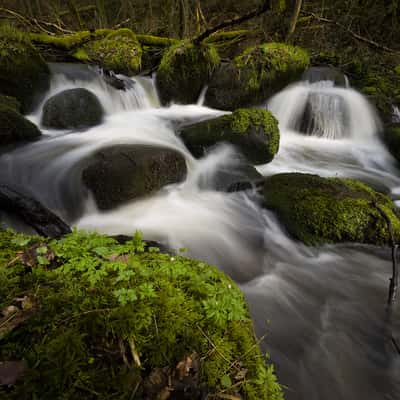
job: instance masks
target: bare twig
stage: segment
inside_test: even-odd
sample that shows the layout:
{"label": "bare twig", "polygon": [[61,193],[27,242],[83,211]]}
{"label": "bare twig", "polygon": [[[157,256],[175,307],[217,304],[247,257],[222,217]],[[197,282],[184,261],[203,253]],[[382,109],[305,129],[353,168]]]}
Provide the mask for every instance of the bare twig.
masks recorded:
{"label": "bare twig", "polygon": [[261,15],[271,9],[271,0],[265,0],[263,5],[245,15],[228,20],[226,20],[219,24],[213,27],[207,29],[197,37],[193,39],[193,44],[199,44],[205,39],[214,33],[222,29],[236,25],[244,22],[253,18]]}
{"label": "bare twig", "polygon": [[309,13],[305,14],[308,15],[321,22],[329,23],[337,26],[342,29],[348,33],[354,38],[357,40],[361,41],[381,50],[383,50],[387,52],[393,53],[397,52],[393,49],[389,48],[370,39],[366,38],[355,32],[349,28],[338,22],[334,20],[323,17],[321,17],[313,13]]}

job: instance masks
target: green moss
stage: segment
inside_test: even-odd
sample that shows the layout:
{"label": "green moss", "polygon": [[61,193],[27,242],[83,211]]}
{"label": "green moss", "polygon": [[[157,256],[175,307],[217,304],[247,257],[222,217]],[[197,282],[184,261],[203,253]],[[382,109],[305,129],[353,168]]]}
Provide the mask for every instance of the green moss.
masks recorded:
{"label": "green moss", "polygon": [[396,213],[396,209],[390,198],[375,191],[363,183],[351,179],[324,178],[314,175],[292,173],[290,174],[279,174],[266,179],[264,192],[265,206],[275,210],[287,229],[297,238],[309,245],[340,242],[353,242],[368,243],[380,245],[388,243],[390,238],[386,221],[378,208],[384,211],[390,219],[396,237],[400,238],[400,221]]}
{"label": "green moss", "polygon": [[246,36],[251,37],[255,35],[257,33],[253,30],[234,30],[236,31],[218,32],[217,32],[211,35],[204,40],[205,43],[215,43],[217,42],[231,40]]}
{"label": "green moss", "polygon": [[236,66],[241,70],[246,71],[247,78],[245,84],[245,88],[250,91],[257,91],[261,90],[264,94],[269,93],[278,85],[281,86],[282,79],[286,84],[299,78],[310,62],[308,53],[303,49],[285,44],[281,43],[268,43],[247,50],[240,56],[235,59]]}
{"label": "green moss", "polygon": [[281,43],[267,43],[247,49],[230,63],[221,66],[210,83],[206,98],[206,104],[216,108],[230,110],[246,106],[259,104],[264,101],[270,96],[292,82],[299,79],[310,62],[308,54],[304,49]]}
{"label": "green moss", "polygon": [[169,38],[156,36],[139,34],[137,36],[138,41],[140,42],[142,46],[163,47],[169,47],[169,46],[177,44],[180,40]]}
{"label": "green moss", "polygon": [[218,53],[212,45],[202,44],[197,46],[187,41],[183,41],[170,47],[164,54],[159,66],[157,73],[157,84],[162,102],[167,103],[174,101],[180,103],[195,103],[197,100],[203,88],[208,82],[213,72],[218,65],[220,61]]}
{"label": "green moss", "polygon": [[41,96],[49,87],[49,69],[37,51],[31,43],[27,35],[8,25],[0,24],[0,93],[9,96],[15,97],[21,104],[22,111],[25,113],[32,110],[35,103],[39,100]]}
{"label": "green moss", "polygon": [[16,112],[20,112],[21,106],[20,102],[15,98],[10,96],[6,96],[0,95],[0,109],[5,107],[10,109]]}
{"label": "green moss", "polygon": [[[252,324],[242,293],[230,279],[216,269],[198,261],[159,253],[154,249],[146,253],[139,235],[123,245],[108,237],[82,232],[75,232],[58,241],[47,242],[42,238],[17,235],[9,231],[0,231],[0,311],[25,296],[30,300],[29,318],[0,337],[0,360],[25,360],[28,369],[19,383],[5,390],[0,386],[1,399],[39,398],[43,400],[84,398],[89,399],[139,399],[145,397],[146,378],[157,368],[174,368],[183,357],[196,353],[200,361],[199,386],[206,386],[210,393],[217,393],[223,389],[225,394],[238,392],[248,400],[282,400],[282,393],[271,367],[267,367],[254,338]],[[52,262],[43,262],[30,269],[15,260],[16,252],[26,249],[38,240],[42,245],[33,252],[54,255]],[[244,379],[235,380],[238,366],[244,373]],[[234,388],[224,387],[227,380],[235,383]],[[22,308],[19,315],[27,315],[28,311]],[[13,265],[4,266],[14,259]]]}
{"label": "green moss", "polygon": [[30,40],[34,43],[44,45],[50,45],[57,48],[68,50],[75,48],[91,40],[104,38],[108,34],[113,31],[109,29],[98,29],[93,32],[87,31],[82,31],[71,34],[62,35],[56,36],[40,33],[29,33]]}
{"label": "green moss", "polygon": [[99,64],[100,66],[118,73],[133,74],[137,73],[140,69],[141,65],[142,49],[134,33],[128,29],[120,29],[115,31],[111,31],[106,37],[98,40],[94,40],[89,42],[77,50],[73,55],[81,61],[87,61]]}
{"label": "green moss", "polygon": [[394,68],[395,73],[400,76],[400,64],[398,65]]}
{"label": "green moss", "polygon": [[248,159],[251,163],[260,164],[270,162],[278,151],[279,147],[279,134],[278,123],[274,116],[268,111],[261,109],[238,109],[231,114],[205,121],[183,128],[181,132],[181,136],[186,145],[194,155],[199,157],[204,155],[204,149],[214,146],[220,142],[228,142],[234,144]]}

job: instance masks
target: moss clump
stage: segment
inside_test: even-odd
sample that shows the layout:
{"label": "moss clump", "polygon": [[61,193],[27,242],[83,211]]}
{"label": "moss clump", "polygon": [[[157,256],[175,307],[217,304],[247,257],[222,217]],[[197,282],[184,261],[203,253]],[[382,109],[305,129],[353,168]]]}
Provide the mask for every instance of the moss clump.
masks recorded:
{"label": "moss clump", "polygon": [[231,110],[240,107],[259,104],[264,101],[270,96],[290,83],[300,78],[310,61],[307,52],[301,48],[281,43],[267,43],[248,49],[229,63],[222,65],[214,77],[209,86],[206,97],[206,103],[211,106],[222,109]]}
{"label": "moss clump", "polygon": [[323,178],[316,175],[290,173],[288,174],[279,174],[266,179],[264,193],[265,206],[276,211],[278,215],[290,233],[308,245],[316,245],[325,243],[348,242],[356,242],[380,245],[391,242],[386,221],[379,210],[383,211],[391,221],[395,237],[400,238],[400,221],[396,213],[395,206],[389,197],[375,191],[363,183],[351,179]]}
{"label": "moss clump", "polygon": [[217,51],[212,45],[202,44],[197,46],[187,41],[182,41],[168,49],[163,56],[158,69],[156,78],[161,100],[164,104],[174,101],[178,103],[194,103],[197,101],[202,89],[208,83],[213,72],[218,65],[220,61]]}
{"label": "moss clump", "polygon": [[270,162],[278,151],[279,147],[279,134],[278,123],[274,116],[268,111],[261,109],[238,109],[231,114],[205,121],[183,128],[181,132],[181,137],[190,151],[197,157],[203,156],[206,148],[214,146],[220,142],[228,142],[234,144],[248,159],[251,163],[260,164]]}
{"label": "moss clump", "polygon": [[395,157],[398,162],[400,162],[400,123],[394,124],[396,123],[393,123],[385,128],[384,135],[384,140],[390,153]]}
{"label": "moss clump", "polygon": [[0,108],[4,108],[4,107],[8,108],[17,112],[20,112],[21,106],[20,102],[15,98],[10,96],[6,96],[0,95]]}
{"label": "moss clump", "polygon": [[0,96],[0,146],[4,146],[14,144],[18,142],[30,140],[38,138],[41,134],[40,130],[31,122],[19,113],[20,103],[15,98],[7,96]]}
{"label": "moss clump", "polygon": [[[110,238],[94,234],[75,232],[58,241],[45,242],[42,238],[17,235],[9,231],[0,231],[0,311],[12,305],[19,305],[18,299],[25,298],[30,306],[28,312],[23,305],[16,311],[22,322],[9,328],[2,318],[2,330],[0,337],[0,360],[25,360],[28,368],[20,382],[6,390],[0,386],[0,398],[5,399],[39,398],[43,400],[84,398],[89,399],[130,399],[159,398],[149,395],[147,382],[152,373],[160,373],[160,368],[175,367],[185,356],[196,354],[200,363],[196,385],[207,389],[212,400],[221,389],[226,394],[238,394],[249,400],[282,400],[282,393],[271,368],[266,366],[254,339],[252,324],[242,293],[230,279],[216,269],[200,262],[181,257],[158,253],[154,247],[146,253],[139,235],[122,245]],[[22,263],[23,258],[14,260],[17,252],[28,249],[36,262],[31,269]],[[235,379],[240,370],[245,377]],[[150,381],[150,389],[157,383]],[[12,260],[11,266],[4,268]]]}
{"label": "moss clump", "polygon": [[9,96],[15,97],[21,104],[22,112],[26,113],[30,111],[43,93],[49,88],[49,81],[50,73],[47,66],[37,51],[30,42],[28,35],[23,33],[8,25],[0,25],[0,93]]}
{"label": "moss clump", "polygon": [[111,31],[106,37],[98,40],[93,40],[85,44],[83,47],[76,50],[73,55],[77,59],[81,61],[96,63],[105,69],[112,70],[117,73],[134,74],[140,70],[141,64],[142,50],[140,44],[135,35],[130,29],[120,29],[115,31]]}
{"label": "moss clump", "polygon": [[137,37],[138,41],[140,42],[142,46],[163,47],[168,47],[172,45],[175,45],[179,43],[179,40],[165,37],[163,37],[148,35],[138,34]]}

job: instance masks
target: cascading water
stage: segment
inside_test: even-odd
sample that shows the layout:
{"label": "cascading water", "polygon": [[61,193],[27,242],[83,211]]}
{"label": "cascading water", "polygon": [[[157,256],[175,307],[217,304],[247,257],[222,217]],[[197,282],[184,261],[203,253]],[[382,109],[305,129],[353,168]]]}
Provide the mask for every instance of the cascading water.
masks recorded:
{"label": "cascading water", "polygon": [[[124,92],[108,86],[100,76],[90,71],[85,74],[64,66],[55,73],[49,96],[66,88],[85,87],[97,95],[107,113],[104,123],[83,132],[59,132],[48,130],[40,141],[19,148],[0,157],[0,182],[19,186],[72,223],[77,226],[110,234],[132,234],[139,228],[146,238],[163,242],[176,249],[186,247],[188,256],[199,258],[217,265],[239,282],[249,301],[258,335],[267,334],[267,349],[276,366],[280,382],[285,386],[287,399],[364,400],[398,399],[400,394],[400,359],[391,341],[391,336],[400,339],[400,308],[395,307],[391,316],[384,314],[391,263],[388,250],[366,246],[346,245],[307,247],[291,239],[281,227],[272,213],[261,208],[257,192],[232,193],[216,192],[214,182],[216,172],[226,169],[233,170],[240,165],[240,158],[232,147],[222,144],[201,160],[193,159],[173,130],[175,126],[217,116],[223,112],[196,105],[159,108],[152,81],[134,77],[136,83]],[[337,88],[330,84],[301,82],[276,95],[267,105],[279,119],[281,131],[281,146],[279,154],[272,163],[256,167],[265,175],[283,171],[304,171],[330,176],[360,177],[380,187],[395,192],[400,183],[395,163],[378,139],[379,122],[366,100],[350,88]],[[130,202],[108,212],[100,212],[81,182],[81,171],[90,155],[102,148],[118,144],[162,145],[179,151],[186,159],[189,173],[185,182],[167,187],[150,197]],[[300,124],[306,110],[313,124]],[[42,104],[30,119],[40,121]]]}

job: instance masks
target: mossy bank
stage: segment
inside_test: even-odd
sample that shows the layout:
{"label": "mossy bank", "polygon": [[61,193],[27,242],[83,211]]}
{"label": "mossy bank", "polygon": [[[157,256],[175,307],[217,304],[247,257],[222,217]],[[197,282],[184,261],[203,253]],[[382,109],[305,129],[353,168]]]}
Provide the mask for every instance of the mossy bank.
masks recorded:
{"label": "mossy bank", "polygon": [[0,94],[15,97],[21,105],[21,111],[24,113],[31,111],[44,93],[49,89],[50,81],[50,72],[45,62],[37,50],[32,44],[27,34],[23,33],[8,25],[0,24]]}
{"label": "mossy bank", "polygon": [[139,234],[135,235],[130,241],[120,244],[111,238],[77,231],[56,242],[1,230],[0,235],[0,361],[5,362],[15,361],[22,362],[24,372],[17,382],[9,386],[0,386],[0,398],[5,399],[24,399],[39,398],[43,400],[84,398],[89,399],[157,399],[168,389],[177,396],[188,390],[192,399],[202,398],[205,392],[209,399],[227,398],[218,395],[233,396],[239,395],[248,400],[281,399],[282,394],[271,365],[267,367],[254,338],[252,323],[242,293],[230,279],[216,269],[201,262],[182,257],[159,253],[157,248],[145,249]]}
{"label": "mossy bank", "polygon": [[315,175],[292,173],[274,175],[266,179],[264,190],[264,200],[265,206],[277,212],[279,218],[291,234],[308,245],[316,245],[325,243],[348,242],[355,242],[381,245],[390,243],[391,239],[388,227],[387,219],[390,220],[395,238],[400,238],[400,221],[394,204],[389,197],[376,191],[364,184],[355,180],[334,178],[323,178]]}

